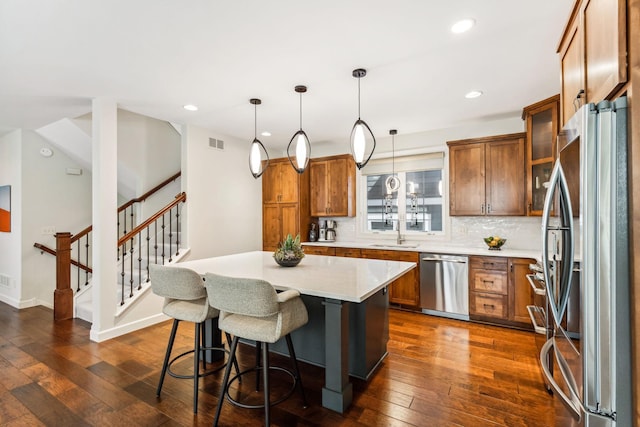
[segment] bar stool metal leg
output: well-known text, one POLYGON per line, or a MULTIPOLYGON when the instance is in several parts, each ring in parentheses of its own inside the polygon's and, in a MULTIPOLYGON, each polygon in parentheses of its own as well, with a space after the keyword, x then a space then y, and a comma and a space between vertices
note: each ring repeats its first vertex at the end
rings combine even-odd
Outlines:
POLYGON ((169 339, 165 356, 157 390, 156 394, 159 398, 162 389, 164 380, 168 367, 170 356, 174 343, 175 337, 179 323, 179 319, 174 319, 169 339))
POLYGON ((194 385, 193 383, 194 391, 194 403, 193 408, 194 414, 197 413, 198 400, 199 378, 199 374, 200 354, 201 350, 200 341, 200 324, 196 324, 195 327, 194 352, 194 373, 193 377, 194 385))
POLYGON ((290 334, 286 334, 286 340, 289 352, 290 358, 292 362, 294 370, 295 375, 295 379, 298 385, 300 393, 301 393, 303 401, 303 407, 307 408, 308 406, 301 379, 300 371, 299 370, 297 360, 294 349, 290 334))
POLYGON ((218 425, 220 415, 223 402, 226 398, 226 394, 229 386, 229 378, 231 367, 234 363, 236 358, 236 353, 237 345, 239 341, 239 337, 235 336, 233 339, 231 345, 229 359, 226 366, 222 383, 222 387, 217 407, 213 425, 214 427, 218 425))
POLYGON ((264 393, 264 400, 265 422, 265 426, 270 426, 270 395, 269 372, 269 344, 265 342, 262 347, 263 357, 262 369, 263 371, 264 393))

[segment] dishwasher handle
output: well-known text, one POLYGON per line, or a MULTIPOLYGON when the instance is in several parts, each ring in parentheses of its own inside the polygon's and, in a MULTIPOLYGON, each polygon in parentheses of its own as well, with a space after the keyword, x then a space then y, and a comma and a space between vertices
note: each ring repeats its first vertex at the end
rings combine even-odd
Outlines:
POLYGON ((447 258, 427 257, 423 257, 422 256, 421 261, 432 262, 447 262, 454 263, 467 264, 467 261, 463 259, 453 259, 447 258))

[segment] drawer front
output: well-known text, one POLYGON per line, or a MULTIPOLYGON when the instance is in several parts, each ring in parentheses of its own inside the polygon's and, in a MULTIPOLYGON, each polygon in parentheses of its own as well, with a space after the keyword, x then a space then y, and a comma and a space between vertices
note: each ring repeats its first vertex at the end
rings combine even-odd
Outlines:
POLYGON ((364 258, 375 259, 388 260, 399 261, 414 262, 418 262, 419 257, 419 253, 410 251, 390 250, 366 249, 361 249, 361 257, 364 258))
POLYGON ((506 273, 508 266, 508 258, 498 257, 470 256, 470 268, 473 269, 494 270, 505 271, 506 273))
POLYGON ((472 272, 472 290, 477 291, 489 292, 507 295, 508 289, 508 277, 506 272, 497 272, 480 270, 472 272))
POLYGON ((360 258, 361 256, 361 252, 360 248, 348 248, 336 247, 335 250, 335 255, 338 256, 347 257, 360 258))
POLYGON ((334 256, 336 253, 336 248, 334 247, 320 246, 305 246, 304 245, 303 250, 305 254, 316 255, 321 255, 334 256))
POLYGON ((506 319, 508 316, 507 296, 502 295, 478 293, 472 292, 470 295, 470 310, 472 314, 506 319))

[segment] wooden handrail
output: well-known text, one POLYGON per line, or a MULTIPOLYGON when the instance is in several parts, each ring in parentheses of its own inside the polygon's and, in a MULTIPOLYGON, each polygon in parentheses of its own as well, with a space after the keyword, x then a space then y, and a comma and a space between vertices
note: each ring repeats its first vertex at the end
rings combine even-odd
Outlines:
POLYGON ((75 242, 92 231, 92 225, 89 226, 80 232, 72 236, 71 240, 71 244, 75 242))
POLYGON ((159 218, 172 208, 181 202, 186 202, 186 193, 182 192, 176 196, 175 200, 169 204, 152 216, 129 232, 123 236, 118 240, 118 247, 120 246, 136 235, 142 230, 159 218))
MULTIPOLYGON (((46 246, 39 243, 34 243, 34 246, 44 252, 46 252, 54 256, 57 256, 57 252, 54 250, 46 246)), ((71 260, 71 264, 81 269, 90 273, 92 273, 92 268, 78 262, 72 259, 71 260)))
POLYGON ((176 180, 177 178, 181 176, 181 171, 168 178, 142 195, 127 202, 118 208, 118 213, 124 210, 135 203, 145 201, 149 197, 171 182, 176 180))

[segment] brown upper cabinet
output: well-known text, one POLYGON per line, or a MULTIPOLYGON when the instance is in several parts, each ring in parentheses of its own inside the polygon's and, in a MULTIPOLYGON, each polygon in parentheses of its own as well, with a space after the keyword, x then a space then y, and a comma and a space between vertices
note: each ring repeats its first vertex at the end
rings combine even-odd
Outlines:
POLYGON ((284 203, 297 202, 299 195, 299 186, 298 173, 294 170, 287 158, 283 159, 272 159, 269 164, 262 177, 263 189, 263 203, 284 203))
POLYGON ((310 172, 310 186, 311 190, 310 211, 312 217, 330 217, 347 216, 352 217, 356 215, 356 180, 355 165, 350 155, 342 155, 311 159, 309 168, 310 172))
POLYGON ((309 172, 305 171, 302 175, 297 173, 286 158, 271 160, 262 177, 262 186, 263 202, 262 206, 263 218, 263 250, 272 251, 276 249, 278 244, 289 234, 293 236, 300 234, 302 241, 306 239, 308 228, 310 223, 309 210, 309 172))
POLYGON ((580 106, 590 102, 597 102, 612 97, 627 80, 626 0, 578 0, 575 4, 558 49, 561 62, 561 124, 567 123, 580 106))
POLYGON ((522 116, 526 123, 526 138, 527 204, 527 213, 531 216, 538 216, 542 215, 547 186, 553 166, 556 150, 556 139, 559 128, 559 105, 560 95, 556 95, 526 107, 523 109, 522 116))
POLYGON ((458 216, 497 215, 495 216, 525 215, 525 133, 502 135, 447 142, 449 153, 450 216, 458 216))

